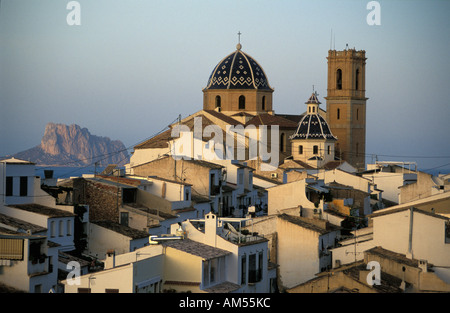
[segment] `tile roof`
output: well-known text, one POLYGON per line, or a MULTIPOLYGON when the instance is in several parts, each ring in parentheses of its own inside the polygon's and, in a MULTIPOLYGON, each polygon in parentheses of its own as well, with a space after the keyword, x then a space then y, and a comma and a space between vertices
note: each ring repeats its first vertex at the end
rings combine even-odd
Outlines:
MULTIPOLYGON (((411 207, 407 206, 403 206, 405 207, 393 208, 389 208, 380 210, 372 214, 368 215, 367 216, 367 217, 372 218, 381 216, 400 212, 411 209, 411 207)), ((413 212, 415 212, 430 216, 437 218, 443 219, 448 221, 450 218, 447 217, 442 215, 433 213, 420 209, 413 207, 413 212)))
POLYGON ((180 240, 176 240, 164 241, 161 244, 166 247, 170 247, 202 258, 207 260, 224 256, 230 254, 231 252, 221 249, 217 248, 198 242, 194 241, 190 239, 184 239, 180 240))
MULTIPOLYGON (((169 148, 169 141, 179 138, 172 136, 172 129, 178 124, 176 123, 169 126, 172 127, 163 132, 158 134, 147 140, 135 146, 134 145, 134 149, 139 149, 162 148, 169 148)), ((194 132, 195 128, 194 127, 196 117, 201 118, 202 127, 201 128, 201 139, 204 141, 208 141, 214 137, 214 133, 209 137, 204 135, 203 132, 206 126, 215 125, 210 119, 203 114, 199 114, 195 116, 189 116, 180 124, 188 127, 191 132, 194 132)), ((214 111, 205 111, 217 117, 215 113, 222 114, 214 111)), ((237 122, 233 119, 230 119, 235 123, 237 122)))
POLYGON ((235 119, 231 117, 220 112, 218 112, 214 110, 202 110, 205 112, 209 114, 215 118, 219 119, 225 123, 226 124, 234 126, 238 125, 242 125, 242 123, 235 119))
POLYGON ((125 236, 129 237, 133 239, 139 239, 147 237, 149 237, 149 235, 147 232, 138 230, 127 226, 122 225, 118 223, 106 220, 97 221, 92 221, 91 223, 108 229, 121 234, 125 236))
POLYGON ((52 208, 38 204, 31 203, 31 204, 9 205, 7 206, 39 214, 48 216, 49 217, 70 217, 75 216, 73 213, 59 209, 52 208))
POLYGON ((283 214, 279 215, 278 217, 284 220, 302 227, 319 233, 321 234, 325 234, 331 232, 331 231, 340 230, 341 228, 332 224, 328 222, 324 222, 322 226, 317 225, 319 224, 314 224, 311 222, 315 222, 311 219, 305 218, 304 217, 294 216, 283 213, 283 214))
POLYGON ((0 223, 3 224, 11 226, 17 229, 28 230, 30 230, 32 234, 47 231, 47 229, 38 225, 33 224, 19 219, 2 214, 0 214, 0 223))
POLYGON ((364 253, 369 254, 377 255, 383 258, 393 260, 399 263, 407 265, 413 267, 418 267, 419 265, 419 261, 420 260, 407 258, 405 254, 402 254, 394 252, 390 250, 385 249, 380 246, 377 246, 365 251, 364 253))
POLYGON ((264 125, 268 126, 272 126, 277 125, 282 129, 295 129, 298 127, 297 123, 296 123, 289 119, 283 117, 279 115, 275 115, 266 113, 261 114, 257 115, 248 121, 245 126, 251 125, 258 126, 264 125))
POLYGON ((234 283, 226 281, 224 282, 220 283, 211 287, 206 288, 202 291, 204 291, 208 293, 228 293, 233 292, 239 289, 240 287, 241 286, 234 283))
MULTIPOLYGON (((381 270, 380 279, 380 285, 375 284, 371 287, 380 293, 400 293, 404 291, 400 287, 402 281, 401 279, 387 273, 381 270)), ((367 271, 367 264, 357 264, 359 265, 352 266, 343 270, 343 273, 350 277, 356 281, 360 281, 360 271, 367 271)))

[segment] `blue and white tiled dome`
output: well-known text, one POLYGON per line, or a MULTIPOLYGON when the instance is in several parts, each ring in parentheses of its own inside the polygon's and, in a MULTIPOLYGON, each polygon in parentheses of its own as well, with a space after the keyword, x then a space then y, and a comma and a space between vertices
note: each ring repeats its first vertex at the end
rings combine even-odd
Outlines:
POLYGON ((262 68, 252 57, 241 51, 241 45, 238 43, 236 51, 232 53, 220 61, 218 65, 214 69, 209 78, 205 89, 247 89, 268 90, 272 90, 269 84, 267 77, 262 68))
POLYGON ((314 106, 316 109, 312 111, 308 111, 299 122, 297 130, 289 139, 317 139, 338 140, 332 133, 326 121, 319 113, 318 108, 320 103, 317 98, 317 94, 313 93, 306 103, 306 104, 314 106))

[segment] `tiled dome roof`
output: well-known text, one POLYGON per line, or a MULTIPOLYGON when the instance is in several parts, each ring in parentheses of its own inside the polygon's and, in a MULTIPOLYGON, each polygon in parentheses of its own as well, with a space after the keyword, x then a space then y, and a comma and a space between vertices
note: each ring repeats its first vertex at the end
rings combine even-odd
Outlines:
POLYGON ((220 61, 218 65, 214 69, 209 78, 205 89, 246 89, 273 90, 270 86, 267 78, 262 68, 252 57, 241 51, 241 45, 238 43, 236 51, 230 54, 220 61))
POLYGON ((318 112, 318 106, 320 103, 317 98, 317 94, 313 92, 313 94, 308 100, 305 104, 312 104, 317 105, 317 109, 314 113, 309 112, 303 116, 298 125, 297 131, 289 139, 320 139, 337 140, 337 138, 332 134, 327 122, 318 112))

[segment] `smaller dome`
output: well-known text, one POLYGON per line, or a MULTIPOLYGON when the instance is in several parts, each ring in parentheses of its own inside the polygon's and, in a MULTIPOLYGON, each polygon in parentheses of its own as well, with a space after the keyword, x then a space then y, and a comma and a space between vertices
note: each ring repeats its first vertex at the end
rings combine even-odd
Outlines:
POLYGON ((306 103, 309 106, 313 105, 317 106, 317 110, 308 110, 308 113, 303 116, 298 125, 297 131, 289 139, 318 139, 337 140, 337 138, 332 134, 327 122, 319 113, 318 106, 320 103, 317 97, 317 93, 313 93, 306 103))

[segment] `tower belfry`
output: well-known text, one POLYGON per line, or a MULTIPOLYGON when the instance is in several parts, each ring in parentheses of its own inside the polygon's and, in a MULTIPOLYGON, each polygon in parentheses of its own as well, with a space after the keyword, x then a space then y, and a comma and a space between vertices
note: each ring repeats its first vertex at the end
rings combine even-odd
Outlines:
POLYGON ((327 120, 332 132, 338 139, 336 146, 336 156, 346 161, 358 169, 365 169, 365 163, 366 111, 366 103, 367 99, 365 95, 365 71, 366 59, 364 50, 357 51, 354 49, 346 49, 342 51, 329 50, 327 59, 328 61, 328 78, 326 103, 327 107, 327 120))

